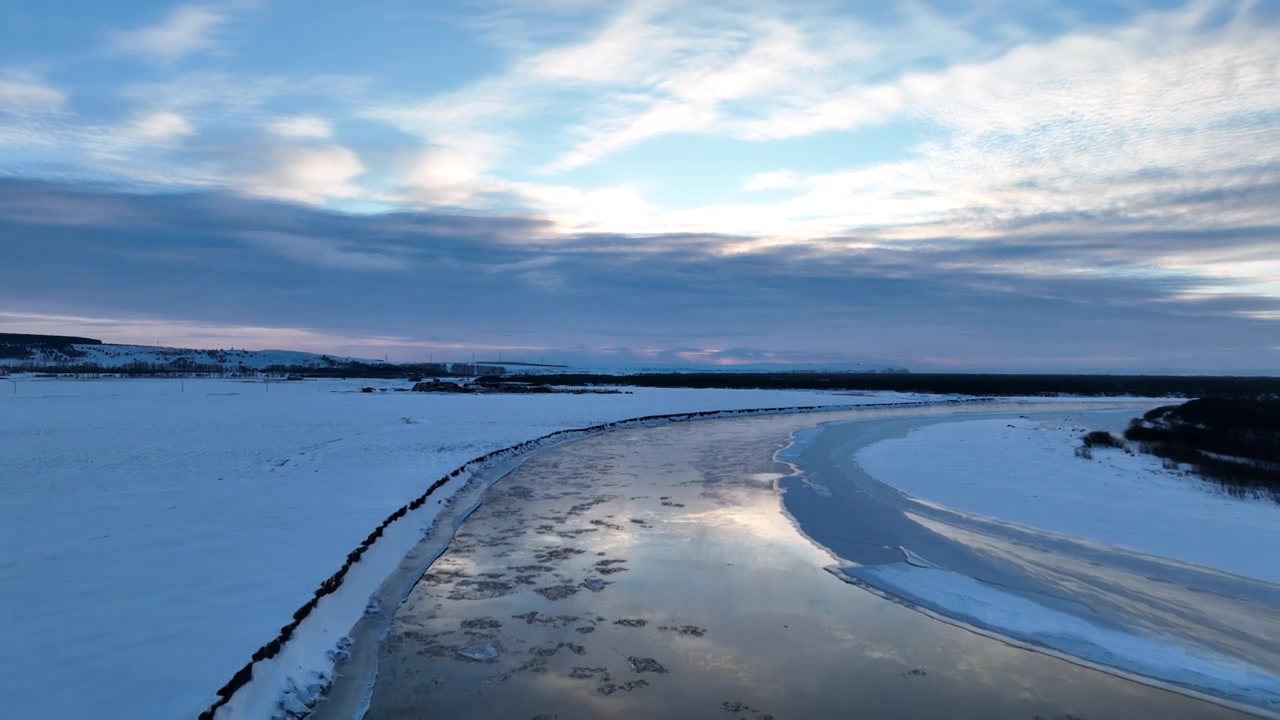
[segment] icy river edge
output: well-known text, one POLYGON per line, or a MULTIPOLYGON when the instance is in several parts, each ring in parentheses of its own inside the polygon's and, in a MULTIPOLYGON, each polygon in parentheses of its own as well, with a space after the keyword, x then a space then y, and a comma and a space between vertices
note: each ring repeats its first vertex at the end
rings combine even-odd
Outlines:
MULTIPOLYGON (((838 577, 934 617, 1094 667, 1274 717, 1280 712, 1280 585, 1072 535, 1059 534, 955 509, 904 493, 880 481, 852 459, 864 448, 932 426, 967 419, 950 417, 831 422, 796 432, 792 445, 778 454, 797 471, 781 481, 785 506, 803 532, 841 559, 828 570, 838 577)), ((1092 428, 1122 424, 1132 413, 1059 406, 1053 409, 1025 407, 1006 414, 983 415, 988 424, 1067 418, 1092 428)), ((1214 500, 1211 490, 1196 488, 1207 504, 1214 500)), ((1151 506, 1159 509, 1161 499, 1153 491, 1151 506)), ((1185 525, 1183 531, 1194 537, 1198 528, 1185 525)), ((1182 517, 1168 517, 1166 523, 1182 524, 1182 517)), ((1223 564, 1240 564, 1225 556, 1223 564)))

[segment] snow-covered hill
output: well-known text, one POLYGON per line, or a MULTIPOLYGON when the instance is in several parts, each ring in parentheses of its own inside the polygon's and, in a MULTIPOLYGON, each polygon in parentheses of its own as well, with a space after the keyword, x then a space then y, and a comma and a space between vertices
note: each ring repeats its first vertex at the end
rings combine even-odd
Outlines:
POLYGON ((29 366, 44 367, 94 365, 106 368, 119 368, 135 363, 144 363, 149 365, 214 366, 233 371, 242 367, 249 370, 259 370, 272 366, 332 367, 351 362, 378 363, 383 361, 324 355, 296 351, 274 350, 194 349, 128 345, 75 343, 60 346, 28 344, 26 357, 0 357, 0 366, 13 368, 29 366))
MULTIPOLYGON (((0 333, 0 368, 38 370, 92 366, 103 368, 122 368, 140 364, 159 371, 188 369, 217 372, 258 371, 274 366, 305 368, 339 368, 350 363, 383 364, 381 360, 317 354, 284 350, 200 349, 111 344, 80 337, 0 333)), ((707 363, 686 364, 660 361, 603 362, 582 358, 564 365, 544 365, 515 362, 505 363, 500 359, 478 362, 481 367, 504 367, 512 373, 626 375, 656 373, 706 374, 812 372, 843 373, 906 373, 906 369, 875 363, 835 362, 817 363, 765 362, 727 364, 707 363)))

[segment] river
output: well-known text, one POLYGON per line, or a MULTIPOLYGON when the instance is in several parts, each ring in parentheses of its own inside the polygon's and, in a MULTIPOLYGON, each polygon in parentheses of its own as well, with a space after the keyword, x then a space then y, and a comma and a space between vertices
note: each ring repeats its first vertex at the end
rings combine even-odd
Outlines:
MULTIPOLYGON (((955 718, 1240 718, 1243 712, 1073 663, 946 622, 844 581, 832 569, 850 562, 832 552, 831 523, 806 526, 814 510, 785 505, 781 491, 802 482, 794 466, 775 457, 799 431, 834 420, 886 421, 876 432, 897 433, 940 412, 937 408, 715 420, 621 430, 537 452, 486 490, 483 503, 462 523, 449 547, 414 586, 388 625, 375 656, 340 667, 331 702, 321 706, 316 718, 348 718, 366 702, 369 718, 750 718, 940 717, 955 718), (363 688, 376 660, 376 683, 363 688)), ((854 515, 845 524, 856 541, 873 540, 855 555, 862 563, 896 562, 902 558, 854 515)), ((788 490, 788 501, 805 496, 788 490)))

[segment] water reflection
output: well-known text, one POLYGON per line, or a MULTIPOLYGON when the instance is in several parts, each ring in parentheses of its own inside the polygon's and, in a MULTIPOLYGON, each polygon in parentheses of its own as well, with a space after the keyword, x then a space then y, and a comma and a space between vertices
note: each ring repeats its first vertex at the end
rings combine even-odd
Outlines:
POLYGON ((497 485, 398 613, 384 648, 369 718, 470 717, 750 718, 903 717, 1043 718, 1240 717, 1231 711, 1126 681, 1015 648, 930 619, 841 582, 822 569, 834 559, 795 530, 772 487, 790 468, 772 458, 794 430, 834 417, 786 416, 696 423, 622 431, 540 453, 497 485), (490 645, 499 655, 492 663, 463 660, 457 650, 477 644, 490 645))

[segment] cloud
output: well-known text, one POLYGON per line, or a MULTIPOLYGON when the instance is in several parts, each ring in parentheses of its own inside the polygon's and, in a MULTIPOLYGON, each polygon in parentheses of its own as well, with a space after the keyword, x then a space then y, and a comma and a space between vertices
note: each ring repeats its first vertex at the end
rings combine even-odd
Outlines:
POLYGON ((67 98, 66 93, 43 83, 39 78, 29 73, 11 71, 0 73, 0 113, 52 113, 61 111, 65 106, 67 98))
POLYGON ((112 44, 118 52, 141 57, 154 62, 172 63, 194 53, 214 49, 219 45, 215 34, 225 23, 227 19, 224 13, 209 6, 199 5, 182 5, 173 10, 157 24, 128 31, 113 33, 112 44))
POLYGON ((543 216, 553 221, 562 233, 593 231, 631 227, 642 224, 655 213, 654 207, 642 198, 642 193, 636 188, 624 185, 607 186, 595 188, 580 188, 568 185, 518 182, 497 183, 496 187, 518 199, 521 206, 538 208, 543 216))
POLYGON ((309 203, 316 203, 335 198, 351 198, 360 196, 362 191, 351 181, 364 173, 366 169, 358 156, 348 148, 336 144, 317 147, 286 147, 275 150, 271 157, 267 168, 244 179, 243 186, 250 194, 309 203))
POLYGON ((333 133, 331 124, 324 119, 312 116, 294 116, 280 118, 269 123, 268 128, 272 133, 282 137, 308 139, 329 139, 333 133))
POLYGON ((341 243, 330 239, 270 231, 246 231, 239 234, 242 239, 262 249, 298 263, 320 267, 359 271, 379 271, 408 269, 409 265, 405 260, 380 253, 345 249, 341 243))
POLYGON ((458 92, 440 95, 423 102, 404 104, 375 104, 360 111, 362 117, 390 124, 402 132, 417 138, 421 146, 400 177, 401 193, 407 205, 421 207, 457 206, 466 203, 483 204, 486 200, 504 192, 503 181, 492 173, 511 150, 509 132, 499 128, 507 114, 518 114, 531 108, 515 98, 516 88, 505 80, 496 83, 482 82, 458 92))
POLYGON ((1250 15, 1248 3, 1205 2, 1174 11, 1145 13, 1119 28, 1086 28, 1041 41, 1023 43, 991 58, 927 71, 912 71, 878 84, 857 82, 823 92, 783 93, 784 107, 747 120, 731 120, 710 130, 756 142, 856 129, 867 124, 923 118, 947 134, 914 146, 901 158, 824 172, 769 171, 749 178, 746 190, 773 187, 784 179, 792 193, 764 204, 755 199, 663 212, 642 225, 649 231, 708 231, 786 236, 792 239, 875 229, 880 236, 904 240, 935 235, 965 236, 977 240, 1018 231, 1020 225, 1067 228, 1100 218, 1150 230, 1266 225, 1280 220, 1270 188, 1280 179, 1280 86, 1270 80, 1280 74, 1275 27, 1250 15), (1207 26, 1206 16, 1215 13, 1219 24, 1207 26))
POLYGON ((165 110, 158 110, 141 114, 134 118, 125 129, 125 134, 131 137, 146 141, 159 142, 165 142, 188 136, 194 133, 195 129, 186 118, 176 112, 165 110))
MULTIPOLYGON (((376 103, 361 114, 422 138, 428 149, 423 163, 411 170, 408 182, 446 199, 441 205, 482 194, 495 169, 517 145, 518 124, 524 117, 568 111, 588 121, 539 135, 536 142, 560 146, 568 138, 574 145, 539 168, 546 175, 588 165, 621 149, 660 135, 708 130, 721 118, 721 103, 762 97, 806 75, 866 54, 866 44, 843 32, 850 24, 828 17, 806 22, 804 28, 730 4, 692 9, 667 2, 632 2, 626 4, 586 39, 556 47, 540 48, 512 63, 506 72, 482 79, 461 89, 418 102, 376 103), (444 180, 430 175, 431 164, 447 168, 444 180), (807 30, 822 24, 828 31, 819 38, 807 30)), ((536 28, 523 26, 521 32, 536 32, 536 28)))
POLYGON ((733 114, 728 106, 746 101, 768 104, 800 87, 809 86, 837 66, 872 55, 875 46, 858 25, 838 16, 819 13, 805 17, 788 17, 780 11, 727 3, 693 9, 661 3, 632 3, 595 36, 583 42, 547 52, 528 61, 531 75, 548 82, 594 84, 606 90, 586 113, 590 120, 569 132, 580 139, 574 147, 545 166, 544 172, 556 173, 591 164, 615 152, 648 139, 668 134, 714 132, 733 114))
POLYGON ((442 206, 461 205, 478 200, 480 195, 501 191, 501 184, 487 173, 505 150, 501 139, 482 133, 458 133, 431 135, 431 147, 419 154, 405 180, 409 188, 409 198, 429 206, 442 206))
MULTIPOLYGON (((1055 212, 1108 212, 1127 206, 1159 207, 1145 199, 1178 184, 1235 192, 1265 180, 1280 146, 1275 117, 1280 110, 1280 59, 1273 20, 1259 16, 1256 3, 1203 0, 1167 10, 1123 12, 1109 24, 1084 22, 1068 8, 1040 6, 1030 21, 1023 4, 997 2, 946 12, 924 3, 902 6, 883 20, 860 18, 820 5, 797 10, 784 4, 719 2, 690 9, 667 3, 633 2, 553 46, 514 45, 521 54, 504 71, 423 103, 384 107, 370 114, 445 148, 435 163, 449 169, 449 183, 412 171, 412 183, 431 188, 443 203, 488 203, 508 177, 527 175, 506 159, 560 148, 536 169, 551 175, 605 162, 621 150, 672 135, 697 134, 742 140, 741 153, 750 158, 752 145, 911 122, 929 125, 937 138, 905 148, 898 160, 823 173, 793 171, 788 180, 797 197, 765 205, 730 204, 663 211, 632 224, 614 224, 616 230, 831 234, 856 226, 949 222, 951 231, 982 233, 984 225, 1055 212), (452 147, 461 127, 483 129, 485 138, 502 138, 501 152, 481 153, 452 147), (536 139, 520 132, 528 117, 538 117, 536 139)), ((787 176, 763 174, 749 181, 749 191, 787 176)), ((1236 212, 1251 213, 1266 222, 1265 209, 1255 205, 1236 212)))
POLYGON ((543 172, 551 174, 562 172, 593 163, 608 155, 652 137, 680 132, 701 132, 711 128, 717 117, 713 108, 704 103, 672 100, 663 100, 655 103, 638 115, 621 118, 609 124, 617 126, 597 131, 587 131, 591 137, 543 168, 543 172))

